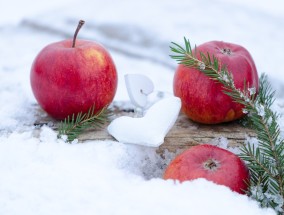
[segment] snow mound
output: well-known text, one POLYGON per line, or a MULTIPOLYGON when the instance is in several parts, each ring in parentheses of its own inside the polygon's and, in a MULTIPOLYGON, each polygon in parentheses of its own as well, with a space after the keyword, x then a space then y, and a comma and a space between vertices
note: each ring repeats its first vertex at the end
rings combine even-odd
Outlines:
POLYGON ((39 214, 43 215, 58 214, 62 215, 95 214, 109 215, 114 214, 120 215, 171 214, 196 214, 205 215, 212 214, 225 215, 229 214, 258 215, 269 215, 276 214, 270 209, 261 209, 255 201, 250 200, 247 196, 234 193, 227 188, 202 179, 180 184, 173 181, 161 179, 162 173, 162 158, 158 156, 152 148, 133 145, 128 145, 110 141, 94 141, 83 144, 68 144, 56 138, 56 133, 48 127, 41 127, 39 138, 34 138, 32 132, 13 133, 6 137, 0 137, 0 167, 1 171, 0 184, 0 214, 18 215, 23 214, 39 214), (154 169, 161 169, 158 174, 147 179, 145 175, 154 169))

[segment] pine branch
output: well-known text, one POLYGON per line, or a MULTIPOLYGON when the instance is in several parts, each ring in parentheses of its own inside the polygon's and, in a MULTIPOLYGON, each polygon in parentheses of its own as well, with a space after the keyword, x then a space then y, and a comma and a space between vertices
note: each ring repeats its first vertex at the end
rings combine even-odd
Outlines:
POLYGON ((88 111, 88 112, 83 114, 82 112, 78 113, 77 115, 73 114, 72 115, 65 118, 60 124, 58 133, 58 137, 61 138, 66 135, 67 136, 67 140, 68 142, 72 142, 74 140, 85 130, 92 127, 95 128, 100 128, 104 125, 107 120, 108 122, 108 118, 111 114, 107 108, 103 108, 100 112, 95 112, 95 106, 92 106, 88 111))
POLYGON ((185 48, 175 43, 170 48, 174 54, 170 56, 179 63, 191 68, 197 69, 216 82, 222 84, 224 93, 231 97, 236 102, 242 104, 244 113, 248 113, 247 117, 250 122, 257 133, 258 145, 248 143, 241 147, 242 152, 240 156, 243 160, 247 162, 251 175, 250 184, 250 193, 251 197, 256 199, 263 206, 268 206, 274 208, 279 214, 283 214, 284 184, 284 141, 280 135, 280 128, 277 122, 279 116, 270 109, 274 101, 274 92, 267 80, 267 76, 262 75, 260 79, 260 87, 258 95, 256 97, 256 89, 249 87, 244 79, 244 89, 236 89, 232 75, 225 65, 221 65, 219 61, 215 56, 208 53, 197 53, 197 50, 192 50, 189 40, 184 37, 185 48), (199 54, 199 59, 197 58, 197 54, 199 54))

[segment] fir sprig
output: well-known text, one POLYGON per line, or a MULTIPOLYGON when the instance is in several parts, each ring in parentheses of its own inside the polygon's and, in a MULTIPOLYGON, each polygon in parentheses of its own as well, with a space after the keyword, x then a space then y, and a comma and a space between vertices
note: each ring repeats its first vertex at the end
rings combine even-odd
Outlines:
POLYGON ((268 81, 267 80, 267 76, 262 75, 260 79, 260 91, 254 103, 254 107, 252 107, 248 118, 251 122, 257 134, 258 144, 259 145, 249 144, 241 148, 242 152, 240 157, 247 162, 251 174, 250 195, 261 203, 262 206, 269 206, 275 209, 281 214, 283 213, 284 184, 284 141, 280 135, 280 128, 277 122, 279 115, 271 110, 271 106, 274 100, 274 94, 268 81))
POLYGON ((103 126, 108 119, 108 118, 111 114, 107 108, 104 108, 98 112, 95 112, 95 106, 92 106, 88 111, 87 113, 83 113, 81 112, 77 114, 78 115, 73 114, 70 116, 68 116, 60 123, 58 131, 58 137, 61 138, 65 136, 67 136, 67 142, 71 142, 77 138, 83 131, 89 128, 99 128, 103 126))
POLYGON ((252 88, 244 81, 244 88, 240 89, 236 88, 234 82, 232 74, 225 65, 221 65, 220 61, 215 56, 208 53, 197 52, 197 49, 192 50, 189 40, 184 37, 185 48, 175 43, 172 43, 171 50, 174 54, 170 56, 179 63, 191 68, 197 69, 216 82, 222 84, 224 93, 231 97, 234 101, 244 106, 243 112, 248 113, 247 117, 257 134, 258 144, 247 143, 242 145, 240 157, 247 163, 251 175, 250 184, 249 195, 253 198, 260 202, 261 206, 274 208, 279 214, 283 214, 284 184, 284 141, 280 135, 280 128, 277 122, 279 115, 272 111, 271 107, 274 101, 274 92, 269 83, 266 75, 262 75, 260 79, 260 89, 256 97, 256 89, 252 88))

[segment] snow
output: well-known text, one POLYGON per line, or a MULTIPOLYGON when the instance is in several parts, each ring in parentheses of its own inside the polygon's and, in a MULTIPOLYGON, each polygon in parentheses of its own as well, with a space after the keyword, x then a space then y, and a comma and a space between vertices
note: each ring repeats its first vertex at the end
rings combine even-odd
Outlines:
POLYGON ((149 149, 127 145, 116 142, 90 142, 82 144, 67 144, 57 139, 54 131, 47 127, 43 127, 39 138, 33 138, 32 131, 21 133, 15 133, 6 138, 1 137, 0 152, 0 166, 1 170, 0 187, 0 214, 41 214, 45 215, 56 214, 165 214, 192 214, 198 212, 198 214, 275 214, 270 210, 260 209, 255 202, 250 200, 245 196, 230 191, 227 187, 217 185, 202 179, 177 185, 171 180, 166 181, 159 178, 153 178, 146 181, 143 176, 143 171, 147 170, 156 163, 154 153, 149 149), (146 164, 141 162, 148 160, 146 164))
POLYGON ((115 119, 111 122, 107 129, 110 134, 118 141, 124 143, 136 144, 153 147, 158 147, 164 143, 164 138, 175 123, 178 117, 181 107, 181 102, 180 98, 172 96, 167 98, 162 99, 153 104, 146 112, 144 116, 135 118, 127 116, 122 116, 115 119))
MULTIPOLYGON (((267 73, 276 91, 277 98, 273 107, 280 114, 284 114, 284 78, 280 64, 284 60, 282 39, 284 35, 283 25, 284 17, 284 1, 272 0, 268 2, 264 0, 200 0, 190 1, 182 0, 177 3, 170 0, 144 1, 123 0, 117 1, 106 0, 102 3, 98 0, 83 0, 79 2, 67 0, 54 1, 12 0, 0 2, 0 164, 0 214, 11 215, 58 214, 62 215, 93 214, 144 214, 219 214, 238 214, 261 215, 276 214, 270 209, 261 209, 256 202, 243 195, 231 192, 228 188, 200 179, 180 184, 162 178, 164 168, 176 154, 166 152, 164 160, 157 154, 154 148, 111 141, 90 141, 83 144, 79 143, 68 144, 56 138, 57 133, 46 126, 38 129, 32 125, 40 114, 29 85, 29 71, 33 60, 38 52, 49 43, 64 39, 72 35, 79 19, 84 19, 86 23, 78 37, 97 40, 109 49, 116 64, 119 75, 119 83, 115 101, 122 102, 129 99, 124 83, 124 75, 141 73, 150 77, 154 84, 157 92, 172 93, 172 80, 176 63, 168 57, 170 41, 182 42, 185 35, 194 44, 199 44, 212 40, 222 40, 243 45, 251 52, 260 73, 267 73)), ((283 115, 279 121, 282 136, 284 136, 284 120, 283 115)), ((227 139, 220 137, 220 144, 225 146, 227 139)))

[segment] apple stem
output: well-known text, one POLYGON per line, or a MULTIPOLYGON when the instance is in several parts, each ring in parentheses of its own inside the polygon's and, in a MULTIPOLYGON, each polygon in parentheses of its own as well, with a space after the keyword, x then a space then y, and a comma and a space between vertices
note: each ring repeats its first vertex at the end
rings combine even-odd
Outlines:
POLYGON ((85 21, 84 20, 80 20, 77 27, 74 35, 73 38, 72 48, 76 47, 75 46, 77 35, 82 26, 84 25, 85 21))

